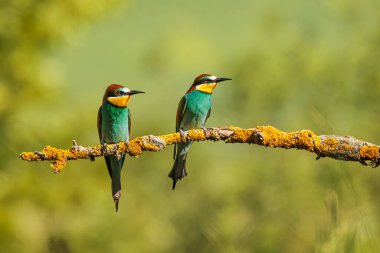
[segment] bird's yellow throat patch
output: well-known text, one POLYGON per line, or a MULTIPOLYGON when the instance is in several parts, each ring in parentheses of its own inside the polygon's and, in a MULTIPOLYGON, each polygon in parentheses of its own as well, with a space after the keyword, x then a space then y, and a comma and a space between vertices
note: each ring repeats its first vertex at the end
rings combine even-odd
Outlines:
POLYGON ((216 87, 217 83, 212 83, 208 84, 201 84, 196 86, 196 90, 200 90, 199 91, 211 94, 214 88, 216 87))
POLYGON ((117 106, 118 107, 127 107, 130 99, 130 95, 125 95, 127 96, 113 97, 108 97, 107 100, 109 102, 113 105, 117 106))

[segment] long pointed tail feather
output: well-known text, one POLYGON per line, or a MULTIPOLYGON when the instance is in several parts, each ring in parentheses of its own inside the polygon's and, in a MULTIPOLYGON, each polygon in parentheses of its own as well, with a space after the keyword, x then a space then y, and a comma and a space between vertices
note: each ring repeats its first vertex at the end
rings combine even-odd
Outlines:
POLYGON ((112 178, 112 194, 115 204, 116 213, 118 210, 118 206, 119 200, 121 196, 121 182, 120 177, 121 176, 112 178))
POLYGON ((118 209, 119 200, 121 196, 121 172, 124 159, 124 156, 120 159, 119 159, 115 157, 109 157, 110 161, 111 169, 110 171, 112 176, 111 177, 111 185, 112 195, 115 205, 116 213, 118 209))
POLYGON ((186 163, 187 155, 192 144, 192 142, 188 142, 186 143, 179 143, 177 147, 176 145, 175 152, 176 150, 175 157, 175 161, 171 170, 168 176, 168 177, 172 178, 173 182, 172 190, 173 189, 174 191, 177 182, 187 175, 186 168, 186 163))
POLYGON ((173 189, 174 191, 177 181, 182 179, 183 177, 187 176, 186 167, 186 158, 185 158, 182 156, 177 156, 175 160, 174 164, 168 176, 168 177, 172 178, 173 182, 172 190, 173 189))

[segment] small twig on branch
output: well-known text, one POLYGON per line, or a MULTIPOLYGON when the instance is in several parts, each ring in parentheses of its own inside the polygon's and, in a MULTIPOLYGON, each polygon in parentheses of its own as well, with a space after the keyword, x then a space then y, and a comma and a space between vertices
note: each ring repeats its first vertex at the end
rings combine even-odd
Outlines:
POLYGON ((324 157, 328 157, 345 161, 357 161, 364 165, 369 165, 376 167, 380 165, 380 146, 356 139, 350 136, 321 135, 319 136, 309 130, 302 130, 294 132, 283 132, 271 126, 258 126, 255 128, 245 129, 230 126, 232 127, 218 128, 196 129, 187 131, 186 135, 182 136, 178 133, 157 136, 151 135, 138 137, 128 142, 120 142, 116 144, 102 145, 98 145, 91 147, 78 146, 74 139, 73 146, 69 149, 59 149, 48 146, 44 147, 42 151, 30 152, 24 152, 19 155, 23 160, 30 161, 51 161, 51 166, 55 172, 60 172, 69 160, 84 159, 89 159, 93 160, 97 157, 104 156, 118 156, 126 153, 133 157, 136 157, 146 151, 152 151, 157 152, 162 150, 168 145, 172 145, 178 143, 192 141, 204 141, 208 140, 217 141, 223 141, 227 143, 244 143, 262 145, 267 147, 291 149, 302 149, 317 154, 317 159, 324 157))

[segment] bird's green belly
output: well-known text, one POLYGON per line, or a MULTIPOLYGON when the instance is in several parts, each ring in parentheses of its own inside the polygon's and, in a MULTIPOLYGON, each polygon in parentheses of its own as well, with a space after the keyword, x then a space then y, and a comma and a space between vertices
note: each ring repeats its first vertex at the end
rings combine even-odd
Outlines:
POLYGON ((129 116, 128 118, 129 113, 128 108, 124 108, 114 107, 110 105, 107 105, 102 107, 102 143, 116 143, 122 141, 129 141, 129 116))
POLYGON ((180 129, 187 130, 191 129, 204 127, 207 117, 209 111, 211 107, 211 95, 206 93, 196 92, 193 96, 189 96, 186 108, 181 124, 180 129))

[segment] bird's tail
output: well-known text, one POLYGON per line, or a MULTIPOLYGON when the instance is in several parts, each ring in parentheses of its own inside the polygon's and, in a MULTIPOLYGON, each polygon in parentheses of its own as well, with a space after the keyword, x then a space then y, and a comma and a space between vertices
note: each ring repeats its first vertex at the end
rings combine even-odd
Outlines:
POLYGON ((118 178, 112 178, 112 193, 115 205, 116 213, 118 210, 118 206, 119 200, 121 196, 121 185, 120 174, 118 178))
POLYGON ((119 158, 115 157, 109 157, 110 170, 109 171, 111 178, 111 185, 112 195, 115 205, 116 213, 118 209, 119 200, 121 196, 121 172, 124 161, 124 157, 119 158))
POLYGON ((186 156, 182 156, 178 155, 177 156, 175 159, 174 165, 173 166, 168 176, 168 177, 172 178, 173 182, 173 186, 172 188, 174 191, 177 181, 182 179, 183 177, 187 176, 186 167, 186 156))

